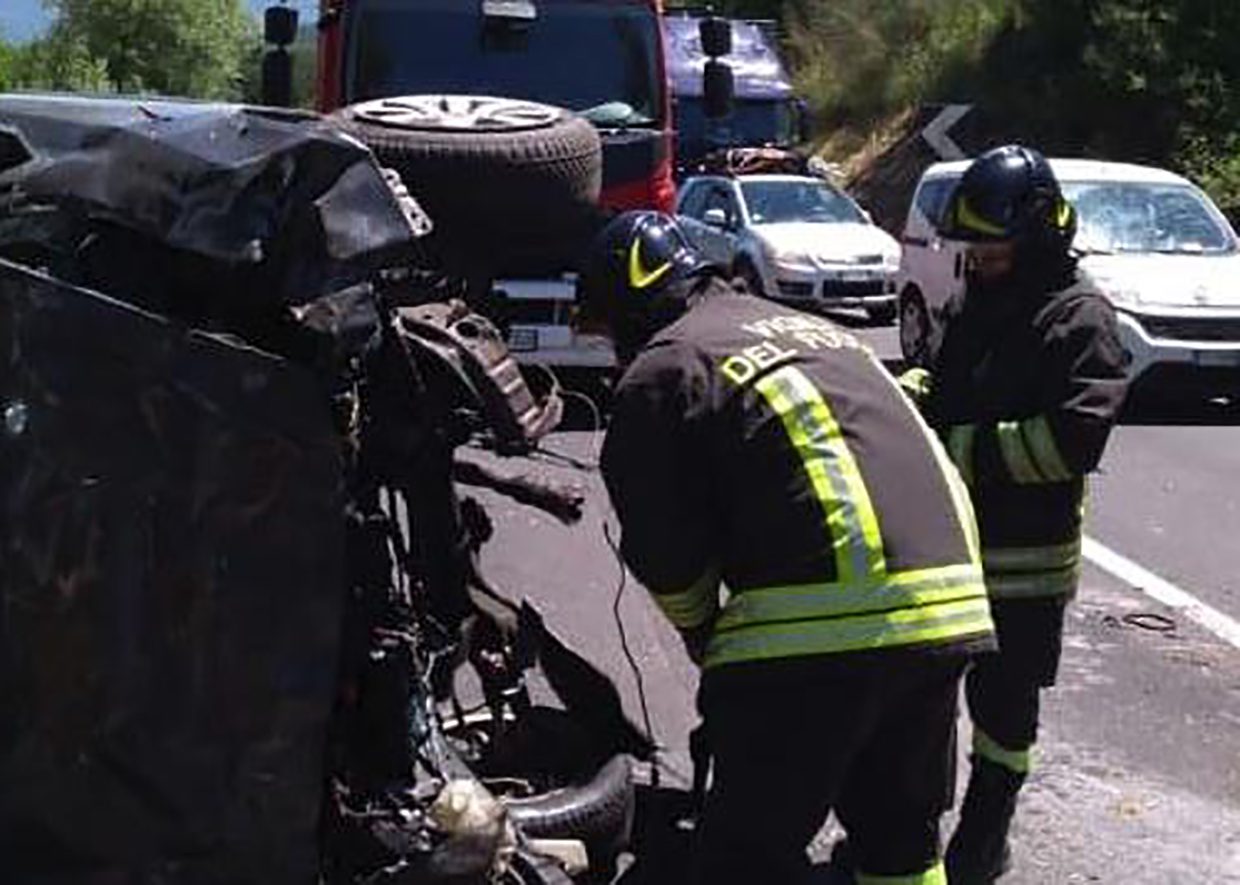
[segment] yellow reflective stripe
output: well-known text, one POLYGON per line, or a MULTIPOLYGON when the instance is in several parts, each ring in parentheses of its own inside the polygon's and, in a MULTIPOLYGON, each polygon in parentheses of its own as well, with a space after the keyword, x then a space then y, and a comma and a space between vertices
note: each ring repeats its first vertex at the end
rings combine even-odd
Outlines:
POLYGON ((1066 229, 1072 220, 1074 213, 1073 206, 1066 200, 1061 198, 1058 207, 1056 218, 1056 224, 1061 229, 1066 229))
POLYGON ((857 462, 848 448, 838 423, 815 385, 795 366, 786 366, 759 380, 755 386, 780 418, 799 456, 824 511, 834 547, 838 576, 843 583, 851 583, 886 573, 886 565, 877 518, 857 462))
POLYGON ((794 656, 866 650, 917 644, 943 642, 988 634, 994 631, 988 604, 983 598, 972 598, 911 609, 817 621, 762 625, 724 632, 716 632, 709 645, 705 660, 706 667, 739 662, 785 658, 794 656))
POLYGON ((703 624, 713 616, 718 607, 718 592, 720 577, 719 569, 711 568, 685 590, 677 592, 665 592, 652 589, 651 594, 659 608, 673 625, 681 629, 689 629, 703 624))
POLYGON ((949 489, 957 515, 958 522, 964 535, 971 562, 980 564, 980 547, 979 532, 970 494, 964 480, 939 440, 927 426, 926 433, 933 452, 949 489))
POLYGON ((1027 774, 1033 769, 1033 756, 1032 747, 1021 750, 1010 750, 1005 748, 983 731, 974 726, 972 745, 973 752, 979 756, 1017 773, 1027 774))
POLYGON ((1002 421, 997 423, 996 430, 998 441, 1005 463, 1016 482, 1026 484, 1043 482, 1043 480, 1034 463, 1021 433, 1020 421, 1002 421))
POLYGON ((986 219, 974 211, 966 199, 962 197, 956 203, 956 220, 960 226, 973 231, 1001 238, 1007 234, 1005 228, 986 219))
POLYGON ((974 454, 976 435, 976 426, 972 424, 950 426, 948 434, 948 448, 953 462, 957 467, 964 482, 970 486, 974 484, 975 475, 974 466, 974 454))
MULTIPOLYGON (((980 563, 979 534, 971 497, 960 472, 945 449, 939 437, 930 427, 921 413, 916 408, 909 410, 930 447, 951 494, 959 525, 964 536, 971 563, 980 563)), ((873 361, 879 370, 880 377, 886 378, 891 385, 899 389, 901 385, 886 370, 877 358, 871 355, 873 361)), ((971 452, 966 462, 971 464, 971 452)), ((971 440, 967 443, 971 450, 971 440)))
POLYGON ((944 864, 942 861, 923 873, 895 876, 888 876, 868 874, 858 871, 855 875, 856 885, 949 885, 944 864))
POLYGON ((1081 557, 1082 542, 1079 537, 1074 540, 1063 544, 1025 547, 986 547, 982 553, 982 559, 987 572, 1028 572, 1060 570, 1078 564, 1081 557))
POLYGON ((781 621, 810 620, 886 611, 975 598, 986 598, 986 590, 981 569, 975 565, 964 564, 892 574, 884 580, 851 585, 836 582, 744 589, 733 592, 716 625, 717 632, 781 621))
POLYGON ((1073 475, 1061 455, 1055 441, 1053 432, 1046 416, 1040 416, 1023 422, 1023 431, 1025 440, 1041 474, 1050 482, 1060 482, 1072 480, 1073 475))
POLYGON ((641 239, 637 238, 631 243, 628 268, 630 285, 636 289, 642 289, 651 285, 672 269, 672 263, 668 261, 647 272, 643 266, 640 250, 641 239))
POLYGON ((1064 569, 1032 573, 1018 573, 986 572, 986 586, 991 597, 1004 599, 1045 597, 1050 596, 1071 596, 1075 594, 1080 572, 1079 564, 1064 569))

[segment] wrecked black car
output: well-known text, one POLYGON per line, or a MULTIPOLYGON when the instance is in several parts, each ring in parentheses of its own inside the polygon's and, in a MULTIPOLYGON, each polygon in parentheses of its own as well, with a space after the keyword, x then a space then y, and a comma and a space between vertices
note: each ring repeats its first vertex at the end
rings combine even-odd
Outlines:
POLYGON ((571 876, 603 878, 626 839, 634 810, 630 760, 650 758, 652 743, 626 719, 611 681, 557 639, 530 605, 511 601, 479 572, 477 552, 492 530, 484 509, 458 487, 484 485, 573 522, 581 504, 569 491, 458 456, 467 444, 512 457, 528 453, 560 417, 558 391, 525 382, 492 323, 458 299, 463 283, 438 269, 422 245, 435 224, 417 204, 417 186, 380 169, 368 149, 313 115, 224 105, 67 97, 0 96, 0 850, 6 883, 565 882, 571 876))

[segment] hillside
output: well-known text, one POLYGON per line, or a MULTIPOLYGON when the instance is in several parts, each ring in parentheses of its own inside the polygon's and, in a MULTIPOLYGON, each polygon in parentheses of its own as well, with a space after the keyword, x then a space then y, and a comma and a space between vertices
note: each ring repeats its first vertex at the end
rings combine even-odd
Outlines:
POLYGON ((816 114, 817 148, 834 160, 852 164, 859 173, 905 116, 933 103, 975 104, 991 133, 973 132, 975 147, 1016 136, 1053 153, 1103 157, 1170 166, 1197 180, 1225 205, 1240 205, 1240 94, 1233 85, 1240 82, 1240 3, 1199 0, 754 0, 718 4, 723 13, 776 17, 782 24, 787 52, 799 87, 816 114))

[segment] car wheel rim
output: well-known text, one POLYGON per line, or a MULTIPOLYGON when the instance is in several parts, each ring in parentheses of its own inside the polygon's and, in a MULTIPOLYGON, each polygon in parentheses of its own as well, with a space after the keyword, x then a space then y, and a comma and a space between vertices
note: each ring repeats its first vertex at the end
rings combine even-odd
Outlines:
POLYGON ((564 113, 559 109, 548 105, 522 100, 481 96, 428 95, 424 96, 401 96, 374 100, 360 104, 351 109, 352 118, 360 122, 396 129, 446 131, 517 131, 544 128, 556 122, 564 113))

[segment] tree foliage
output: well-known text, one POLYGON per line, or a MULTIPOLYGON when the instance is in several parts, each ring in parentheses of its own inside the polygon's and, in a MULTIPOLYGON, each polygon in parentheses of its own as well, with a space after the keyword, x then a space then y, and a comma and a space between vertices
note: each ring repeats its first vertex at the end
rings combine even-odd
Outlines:
POLYGON ((1240 204, 1240 4, 1234 0, 786 0, 775 2, 735 0, 718 6, 744 7, 744 14, 771 14, 782 19, 796 78, 822 126, 864 129, 913 105, 926 102, 967 102, 979 104, 1013 131, 1053 152, 1149 162, 1178 168, 1208 187, 1222 202, 1240 204))
POLYGON ((906 105, 930 98, 940 82, 964 78, 975 68, 990 38, 1009 16, 1012 0, 805 0, 785 5, 784 21, 788 31, 788 48, 799 82, 822 120, 828 123, 867 123, 906 105))
POLYGON ((44 50, 53 54, 79 54, 102 65, 108 87, 123 92, 144 92, 210 98, 234 98, 240 95, 243 63, 258 40, 256 24, 240 0, 46 0, 55 17, 49 36, 42 43, 44 50))

